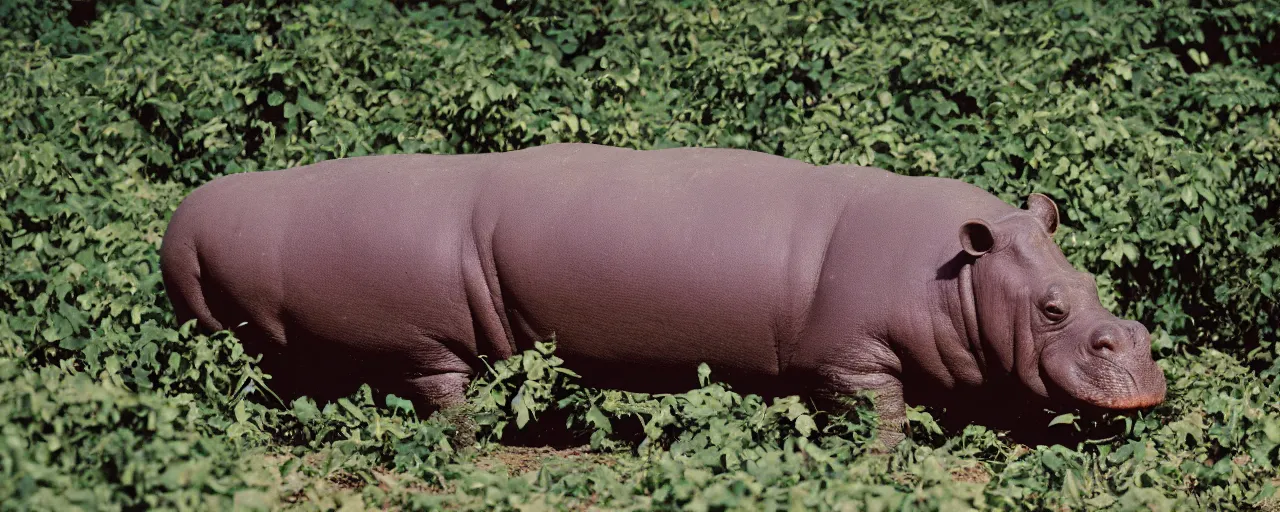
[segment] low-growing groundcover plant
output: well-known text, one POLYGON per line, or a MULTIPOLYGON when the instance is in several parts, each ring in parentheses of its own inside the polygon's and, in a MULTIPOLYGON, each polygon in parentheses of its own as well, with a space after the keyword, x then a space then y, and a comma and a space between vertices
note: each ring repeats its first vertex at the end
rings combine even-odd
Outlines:
POLYGON ((57 1, 0 1, 0 482, 0 509, 230 509, 855 509, 1280 509, 1280 394, 1276 296, 1280 291, 1280 5, 1275 2, 980 2, 795 0, 646 2, 145 0, 57 1), (703 388, 679 395, 641 395, 580 387, 546 344, 493 366, 470 390, 481 444, 455 447, 450 422, 417 419, 407 401, 368 389, 334 403, 278 402, 269 380, 228 333, 205 335, 176 324, 160 283, 156 252, 168 217, 186 192, 220 174, 284 168, 325 159, 379 153, 500 151, 559 141, 585 141, 630 147, 711 146, 748 148, 822 164, 841 162, 964 179, 1017 204, 1032 190, 1052 195, 1064 212, 1058 239, 1073 264, 1097 274, 1105 306, 1148 325, 1170 384, 1167 403, 1137 416, 1086 420, 1061 410, 1048 430, 1089 433, 1062 444, 1021 444, 1007 433, 979 425, 942 426, 938 410, 911 410, 912 439, 889 454, 870 451, 875 418, 864 406, 836 416, 794 398, 768 402, 727 389, 704 367, 703 388))

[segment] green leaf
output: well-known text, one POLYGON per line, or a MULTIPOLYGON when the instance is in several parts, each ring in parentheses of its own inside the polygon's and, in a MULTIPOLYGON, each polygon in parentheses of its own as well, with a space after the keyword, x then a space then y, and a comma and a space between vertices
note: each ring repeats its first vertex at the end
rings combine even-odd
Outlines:
POLYGON ((1055 416, 1049 423, 1048 426, 1063 425, 1074 425, 1079 418, 1079 417, 1072 413, 1066 413, 1055 416))
POLYGON ((1132 262, 1138 262, 1140 254, 1139 254, 1137 246, 1129 243, 1121 242, 1119 244, 1122 252, 1127 259, 1132 262))
POLYGON ((1202 239, 1198 227, 1191 225, 1186 228, 1186 235, 1188 240, 1193 247, 1199 247, 1202 243, 1202 239))
POLYGON ((248 414, 245 408, 245 401, 238 401, 233 408, 234 416, 237 422, 242 423, 248 422, 249 418, 248 414))
POLYGON ((361 422, 367 422, 369 421, 366 415, 347 398, 340 398, 336 402, 353 417, 361 422))
POLYGON ((406 414, 413 414, 414 410, 415 410, 412 401, 398 397, 389 393, 385 398, 386 406, 394 410, 402 412, 406 414))
POLYGON ((697 369, 697 373, 698 379, 700 386, 707 386, 710 382, 711 368, 705 363, 700 363, 697 369))
POLYGON ((1197 196, 1196 190, 1192 187, 1183 187, 1181 194, 1181 198, 1184 203, 1190 206, 1194 206, 1198 203, 1196 202, 1197 196))
POLYGON ((587 412, 585 417, 586 421, 597 429, 608 433, 612 433, 612 425, 608 418, 596 407, 593 405, 587 412))
POLYGON ((798 433, 802 436, 808 436, 817 430, 817 425, 811 416, 806 414, 798 417, 795 421, 795 427, 798 433))
POLYGON ((325 106, 314 101, 305 94, 299 93, 297 101, 298 106, 310 113, 314 115, 319 115, 325 113, 325 106))

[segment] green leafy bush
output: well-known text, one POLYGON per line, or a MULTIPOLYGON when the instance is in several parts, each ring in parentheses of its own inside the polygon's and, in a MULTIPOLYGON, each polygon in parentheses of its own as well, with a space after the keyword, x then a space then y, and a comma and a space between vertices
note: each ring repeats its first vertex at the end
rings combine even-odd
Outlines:
MULTIPOLYGON (((0 508, 409 508, 508 509, 594 507, 614 509, 940 508, 1275 508, 1280 458, 1279 312, 1280 278, 1280 3, 1181 0, 1159 3, 772 0, 757 2, 445 2, 214 0, 16 2, 0 4, 0 469, 0 508), (367 154, 501 151, 560 141, 585 141, 630 147, 713 146, 747 148, 817 163, 851 163, 968 180, 1017 205, 1033 190, 1052 195, 1065 215, 1058 239, 1071 262, 1098 275, 1104 304, 1151 327, 1170 383, 1170 401, 1150 413, 1119 421, 1116 436, 1069 445, 1026 447, 980 425, 944 432, 925 409, 910 411, 915 441, 885 456, 864 450, 875 420, 865 409, 833 417, 793 399, 769 403, 713 383, 684 395, 650 396, 579 387, 547 345, 500 363, 471 389, 483 440, 478 447, 453 446, 451 425, 415 419, 406 401, 365 390, 332 404, 280 403, 267 392, 271 382, 231 337, 179 330, 163 293, 156 254, 167 218, 186 192, 213 177, 367 154), (551 460, 527 460, 507 442, 548 419, 592 449, 550 450, 551 460)), ((1054 429, 1086 428, 1064 415, 1054 429)))

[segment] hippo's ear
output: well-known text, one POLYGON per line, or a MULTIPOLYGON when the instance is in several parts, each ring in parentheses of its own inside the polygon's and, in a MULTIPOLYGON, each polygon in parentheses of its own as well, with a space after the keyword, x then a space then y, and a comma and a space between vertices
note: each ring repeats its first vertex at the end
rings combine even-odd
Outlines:
POLYGON ((982 256, 994 248, 995 242, 995 238, 990 226, 986 222, 979 219, 971 219, 963 224, 960 230, 960 241, 965 252, 970 255, 976 257, 982 256))
POLYGON ((1048 234, 1053 235, 1056 231, 1059 224, 1059 214, 1057 206, 1051 198, 1039 193, 1033 193, 1028 197, 1027 204, 1027 208, 1041 223, 1048 234))

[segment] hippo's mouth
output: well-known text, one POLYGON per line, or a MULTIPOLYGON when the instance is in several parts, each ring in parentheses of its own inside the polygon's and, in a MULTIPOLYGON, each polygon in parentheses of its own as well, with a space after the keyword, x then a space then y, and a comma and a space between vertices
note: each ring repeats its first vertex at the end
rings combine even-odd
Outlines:
POLYGON ((1134 396, 1116 397, 1110 397, 1106 396, 1082 398, 1082 400, 1090 405, 1106 409, 1117 410, 1133 410, 1149 408, 1162 403, 1164 399, 1164 393, 1158 394, 1146 394, 1134 396))
POLYGON ((1136 373, 1105 357, 1088 357, 1086 363, 1047 367, 1050 381, 1068 396, 1085 405, 1105 410, 1122 411, 1145 409, 1162 403, 1165 399, 1166 387, 1162 370, 1152 361, 1149 366, 1144 365, 1136 373))

